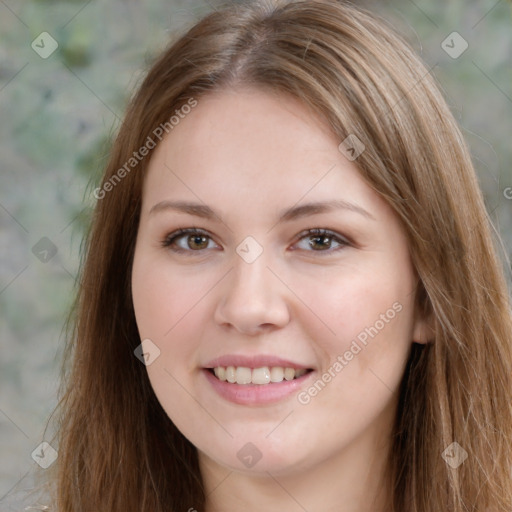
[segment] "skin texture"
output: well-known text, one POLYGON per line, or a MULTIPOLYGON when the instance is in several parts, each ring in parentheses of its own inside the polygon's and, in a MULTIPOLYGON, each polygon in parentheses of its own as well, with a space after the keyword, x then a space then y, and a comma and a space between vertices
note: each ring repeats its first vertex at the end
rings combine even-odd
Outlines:
POLYGON ((157 398, 180 431, 198 448, 202 474, 208 490, 207 511, 255 510, 380 511, 387 491, 379 488, 396 406, 396 394, 412 342, 426 342, 425 322, 415 318, 413 306, 417 279, 411 263, 404 230, 389 206, 364 182, 353 163, 337 147, 341 143, 315 115, 295 99, 252 89, 232 89, 205 96, 155 149, 144 185, 142 209, 132 272, 133 302, 141 340, 150 338, 161 354, 146 368, 157 398), (296 393, 277 403, 265 405, 238 405, 219 397, 201 370, 214 357, 230 354, 278 356, 315 369, 301 389, 306 390, 348 350, 356 337, 394 306, 399 310, 367 343, 307 404, 300 403, 296 393), (277 223, 280 210, 311 202, 342 199, 365 209, 371 218, 346 208, 277 223), (158 202, 179 200, 209 205, 221 218, 206 219, 169 209, 149 212, 158 202), (203 241, 187 234, 174 242, 181 254, 161 245, 164 239, 180 228, 199 228, 209 235, 203 241), (264 251, 249 264, 235 250, 250 235, 264 251), (236 455, 250 441, 262 456, 250 469, 236 455), (301 233, 309 228, 328 228, 349 244, 301 233))

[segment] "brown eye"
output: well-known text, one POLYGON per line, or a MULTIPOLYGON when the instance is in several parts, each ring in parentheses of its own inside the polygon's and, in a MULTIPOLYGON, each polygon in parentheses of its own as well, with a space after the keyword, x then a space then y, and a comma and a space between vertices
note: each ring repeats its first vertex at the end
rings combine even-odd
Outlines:
POLYGON ((190 235, 186 238, 188 245, 188 247, 192 249, 203 249, 207 247, 208 243, 208 237, 207 237, 203 235, 190 235))
POLYGON ((173 252, 199 252, 205 249, 208 249, 209 242, 212 241, 208 234, 205 233, 200 230, 193 228, 189 228, 185 229, 181 229, 169 235, 163 240, 161 246, 170 248, 173 252))
POLYGON ((323 235, 319 236, 315 236, 310 238, 309 243, 312 248, 317 248, 321 250, 325 250, 329 249, 332 243, 332 238, 326 235, 323 235))
POLYGON ((307 245, 298 248, 311 252, 319 252, 332 253, 350 245, 350 242, 343 237, 329 230, 314 228, 315 229, 310 229, 300 234, 299 242, 307 241, 307 245))

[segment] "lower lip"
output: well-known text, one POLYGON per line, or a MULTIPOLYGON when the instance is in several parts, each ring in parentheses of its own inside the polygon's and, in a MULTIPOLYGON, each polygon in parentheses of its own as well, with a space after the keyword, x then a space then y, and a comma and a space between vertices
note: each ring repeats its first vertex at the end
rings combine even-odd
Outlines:
POLYGON ((304 384, 315 372, 311 371, 300 377, 289 381, 284 380, 279 383, 272 383, 260 385, 252 384, 246 384, 242 385, 220 380, 216 377, 207 369, 203 369, 203 373, 213 388, 220 396, 229 401, 241 405, 255 405, 275 403, 285 399, 291 395, 298 392, 304 384))

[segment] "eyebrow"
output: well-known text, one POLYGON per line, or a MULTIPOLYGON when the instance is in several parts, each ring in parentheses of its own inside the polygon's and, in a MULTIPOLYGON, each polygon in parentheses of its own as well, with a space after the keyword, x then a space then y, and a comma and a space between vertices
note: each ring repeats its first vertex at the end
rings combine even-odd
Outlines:
MULTIPOLYGON (((278 217, 277 223, 288 222, 311 215, 330 212, 336 210, 342 209, 352 211, 372 220, 376 220, 376 218, 366 210, 360 206, 356 204, 342 200, 332 200, 321 202, 312 202, 304 204, 300 206, 294 206, 281 211, 278 217)), ((167 210, 173 210, 207 219, 213 220, 216 218, 223 222, 221 216, 208 206, 204 204, 181 201, 174 201, 164 200, 154 205, 149 212, 150 215, 167 210)))

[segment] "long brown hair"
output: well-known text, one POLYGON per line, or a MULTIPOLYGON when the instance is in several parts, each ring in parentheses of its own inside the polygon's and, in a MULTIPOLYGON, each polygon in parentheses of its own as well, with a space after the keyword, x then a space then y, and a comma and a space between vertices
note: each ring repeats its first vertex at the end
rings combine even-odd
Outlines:
POLYGON ((491 228, 466 144, 430 73, 406 43, 383 21, 358 7, 339 1, 252 1, 211 13, 180 37, 158 58, 131 102, 111 152, 110 161, 103 176, 102 189, 87 236, 76 302, 70 320, 71 327, 63 369, 63 391, 58 410, 58 459, 55 465, 55 504, 60 512, 124 511, 157 512, 204 510, 205 496, 195 447, 178 431, 155 398, 144 366, 133 354, 140 342, 131 299, 131 268, 141 205, 142 186, 150 156, 127 168, 125 163, 183 104, 225 87, 244 85, 292 95, 322 117, 341 141, 353 133, 366 145, 356 162, 362 176, 390 205, 404 224, 419 283, 416 293, 418 313, 431 318, 432 340, 426 345, 413 344, 401 387, 389 465, 392 499, 391 510, 398 512, 480 511, 510 512, 512 505, 512 323, 503 269, 494 249, 491 228), (469 457, 456 469, 445 461, 443 454, 456 441, 469 457))

